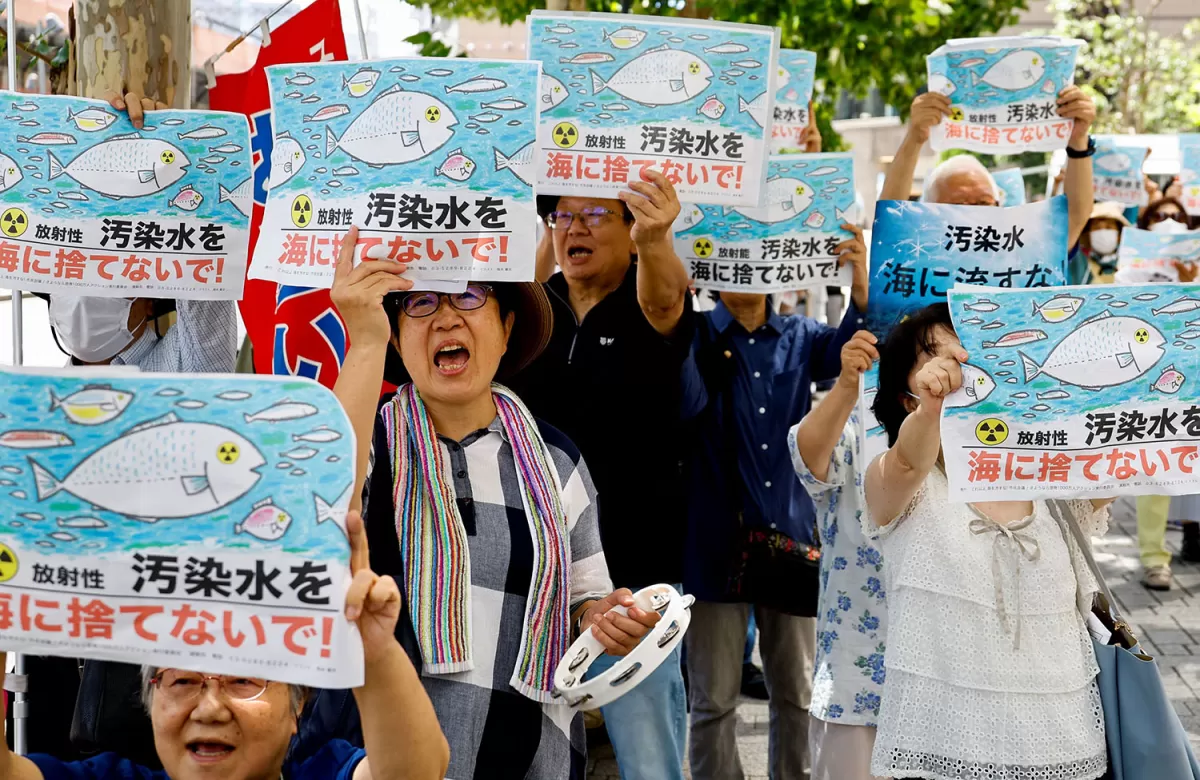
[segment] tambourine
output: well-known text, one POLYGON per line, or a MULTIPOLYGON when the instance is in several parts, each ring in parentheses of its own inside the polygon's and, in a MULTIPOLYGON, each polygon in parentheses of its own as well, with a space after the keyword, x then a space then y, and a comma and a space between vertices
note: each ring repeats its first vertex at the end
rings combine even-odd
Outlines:
MULTIPOLYGON (((693 596, 679 594, 671 585, 659 584, 642 589, 633 596, 635 607, 646 611, 660 612, 661 618, 635 649, 605 672, 591 679, 584 679, 589 667, 606 652, 605 648, 593 635, 592 630, 584 630, 568 650, 554 674, 554 697, 562 699, 573 710, 593 710, 611 703, 634 688, 663 662, 680 643, 690 623, 690 607, 694 601, 693 596)), ((612 611, 627 615, 627 608, 617 605, 612 611)))

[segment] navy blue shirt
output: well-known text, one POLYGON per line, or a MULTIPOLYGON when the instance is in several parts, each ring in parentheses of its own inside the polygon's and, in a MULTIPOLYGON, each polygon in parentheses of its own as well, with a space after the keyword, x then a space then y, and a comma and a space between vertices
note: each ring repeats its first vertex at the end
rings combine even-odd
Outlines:
POLYGON ((684 576, 685 590, 703 600, 720 601, 728 580, 729 568, 740 536, 738 514, 741 510, 744 526, 776 530, 804 543, 813 544, 815 514, 812 502, 796 476, 786 444, 788 430, 811 409, 811 383, 836 378, 841 370, 840 348, 862 327, 863 317, 852 303, 838 329, 804 316, 782 317, 772 312, 765 324, 748 334, 721 302, 715 309, 701 316, 692 353, 683 368, 682 377, 685 416, 694 418, 696 442, 689 465, 689 517, 684 576), (736 454, 738 480, 729 480, 731 450, 736 454), (726 399, 720 387, 731 387, 732 397, 726 399), (715 376, 722 371, 732 372, 723 381, 715 376), (730 411, 735 422, 732 432, 728 428, 730 411))
MULTIPOLYGON (((32 755, 28 758, 37 766, 47 780, 170 780, 165 772, 140 766, 113 753, 104 753, 82 762, 64 762, 48 755, 32 755)), ((332 740, 309 758, 301 762, 286 762, 283 768, 282 780, 350 780, 358 764, 366 755, 365 751, 341 740, 332 740)))

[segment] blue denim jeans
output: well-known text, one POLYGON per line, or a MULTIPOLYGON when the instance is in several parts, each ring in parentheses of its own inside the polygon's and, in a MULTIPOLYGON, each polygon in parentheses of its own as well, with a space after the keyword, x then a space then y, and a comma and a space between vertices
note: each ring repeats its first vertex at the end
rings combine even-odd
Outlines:
MULTIPOLYGON (((687 729, 686 697, 681 668, 681 643, 655 671, 617 701, 601 708, 622 780, 683 780, 683 764, 685 756, 687 729)), ((595 661, 589 670, 588 677, 599 675, 621 659, 606 654, 595 661)))

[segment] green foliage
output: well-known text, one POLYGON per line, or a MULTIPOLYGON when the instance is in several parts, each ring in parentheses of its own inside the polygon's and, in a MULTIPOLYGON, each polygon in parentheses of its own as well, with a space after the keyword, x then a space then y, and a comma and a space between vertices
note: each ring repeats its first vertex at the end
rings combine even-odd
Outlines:
MULTIPOLYGON (((441 41, 435 39, 429 31, 422 31, 404 39, 404 42, 418 46, 418 55, 429 57, 449 57, 452 49, 441 41)), ((466 57, 465 51, 456 56, 466 57)))
MULTIPOLYGON (((1164 37, 1150 28, 1148 16, 1140 15, 1128 0, 1053 0, 1051 7, 1056 19, 1054 34, 1084 39, 1089 44, 1079 55, 1075 82, 1094 98, 1097 108, 1096 132, 1105 133, 1170 133, 1200 130, 1200 21, 1194 21, 1185 28, 1182 38, 1164 37)), ((1154 0, 1148 10, 1151 15, 1161 0, 1154 0)))

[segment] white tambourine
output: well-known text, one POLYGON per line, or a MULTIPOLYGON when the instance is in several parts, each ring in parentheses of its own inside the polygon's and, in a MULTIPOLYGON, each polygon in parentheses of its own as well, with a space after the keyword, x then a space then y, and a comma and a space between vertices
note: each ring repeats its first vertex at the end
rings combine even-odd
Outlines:
MULTIPOLYGON (((585 681, 584 677, 592 663, 607 651, 590 630, 585 630, 569 649, 557 669, 554 677, 555 697, 560 697, 574 710, 593 710, 612 702, 631 690, 656 669, 678 645, 690 624, 690 607, 694 601, 693 596, 681 595, 671 585, 659 584, 642 589, 633 596, 635 607, 646 611, 660 612, 661 618, 635 649, 602 674, 585 681)), ((618 606, 611 611, 627 614, 626 607, 618 606)))

